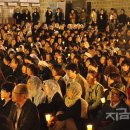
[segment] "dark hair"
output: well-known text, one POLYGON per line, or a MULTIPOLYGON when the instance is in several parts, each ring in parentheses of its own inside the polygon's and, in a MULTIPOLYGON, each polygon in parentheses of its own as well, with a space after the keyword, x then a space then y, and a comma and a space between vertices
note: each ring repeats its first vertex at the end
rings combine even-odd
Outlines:
POLYGON ((130 60, 129 59, 125 59, 122 63, 121 65, 123 66, 124 65, 130 66, 130 60))
POLYGON ((11 57, 10 59, 9 55, 5 55, 5 57, 4 57, 7 61, 11 62, 11 57))
POLYGON ((9 82, 4 82, 1 86, 1 90, 4 90, 8 92, 12 92, 12 90, 13 90, 15 85, 13 84, 15 83, 9 82))
POLYGON ((104 73, 106 76, 111 74, 112 73, 119 73, 119 69, 115 66, 114 65, 110 66, 107 66, 104 71, 104 73))
POLYGON ((80 55, 76 55, 73 57, 77 59, 80 64, 81 62, 81 56, 80 55))
POLYGON ((115 81, 116 82, 121 82, 121 75, 118 73, 113 73, 109 74, 109 77, 115 81))
POLYGON ((63 76, 65 72, 64 71, 61 65, 59 64, 55 64, 54 63, 53 68, 56 72, 58 75, 63 76))
POLYGON ((6 81, 14 83, 18 84, 16 83, 18 83, 18 79, 14 76, 12 75, 10 75, 6 77, 6 81))
POLYGON ((67 70, 77 71, 75 72, 78 73, 79 71, 78 67, 75 63, 71 63, 69 64, 64 68, 67 70))
POLYGON ((108 60, 111 60, 114 66, 115 65, 116 67, 117 63, 117 57, 113 56, 108 57, 108 60))
POLYGON ((2 115, 0 115, 0 130, 14 130, 13 125, 13 124, 6 116, 2 115))
POLYGON ((39 73, 38 67, 34 64, 30 64, 26 67, 29 68, 33 73, 33 74, 37 76, 39 73))
POLYGON ((42 80, 45 80, 52 79, 52 72, 48 67, 44 67, 43 71, 42 72, 42 80))

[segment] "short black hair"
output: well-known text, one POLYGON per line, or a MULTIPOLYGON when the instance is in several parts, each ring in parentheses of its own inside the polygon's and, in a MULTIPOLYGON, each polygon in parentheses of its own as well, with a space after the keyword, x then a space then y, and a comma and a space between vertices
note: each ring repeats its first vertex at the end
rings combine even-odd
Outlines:
POLYGON ((72 63, 68 64, 65 68, 67 70, 77 71, 75 72, 78 73, 79 71, 79 70, 78 66, 74 63, 72 63))
POLYGON ((4 90, 8 92, 12 92, 12 90, 13 90, 15 86, 14 83, 10 82, 4 82, 1 86, 1 90, 4 90))

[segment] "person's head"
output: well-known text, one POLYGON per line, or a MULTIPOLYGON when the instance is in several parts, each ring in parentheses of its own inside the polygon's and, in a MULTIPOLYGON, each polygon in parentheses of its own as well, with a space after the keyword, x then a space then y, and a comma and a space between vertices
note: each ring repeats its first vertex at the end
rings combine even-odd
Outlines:
POLYGON ((25 55, 27 55, 31 53, 31 47, 29 45, 25 45, 24 47, 24 51, 25 55))
POLYGON ((59 76, 63 76, 64 72, 62 66, 63 65, 58 64, 54 64, 52 68, 52 73, 53 77, 58 75, 59 76))
POLYGON ((105 70, 104 71, 105 76, 109 76, 111 73, 119 73, 119 69, 115 66, 106 66, 105 70))
POLYGON ((104 55, 102 55, 100 59, 100 63, 103 65, 106 65, 107 57, 104 55))
POLYGON ((65 67, 66 71, 67 74, 69 78, 76 78, 77 73, 79 72, 78 67, 75 63, 71 63, 69 64, 65 67))
POLYGON ((23 83, 16 85, 13 90, 12 93, 12 101, 17 103, 17 104, 21 105, 21 103, 25 102, 27 100, 28 96, 28 92, 27 85, 25 84, 21 84, 23 83))
POLYGON ((11 120, 9 120, 6 116, 2 115, 0 115, 0 130, 14 130, 13 126, 13 122, 12 124, 11 120))
POLYGON ((41 89, 42 85, 42 81, 36 76, 32 76, 28 79, 27 83, 27 87, 29 92, 29 96, 31 93, 31 96, 35 96, 37 94, 37 90, 41 89))
POLYGON ((122 7, 121 12, 121 14, 125 14, 125 11, 122 7))
POLYGON ((121 75, 118 73, 110 73, 108 77, 108 84, 109 86, 114 83, 118 83, 116 82, 120 83, 121 81, 121 75))
POLYGON ((124 93, 125 92, 120 89, 116 88, 112 88, 110 92, 110 101, 112 104, 113 105, 120 102, 122 99, 126 98, 126 94, 124 93))
POLYGON ((18 81, 17 77, 16 77, 13 75, 9 75, 6 77, 6 81, 16 84, 18 83, 18 81))
POLYGON ((74 58, 74 63, 76 64, 81 63, 81 56, 79 55, 75 55, 74 58))
POLYGON ((24 63, 34 64, 32 63, 34 62, 32 57, 30 56, 25 56, 24 59, 24 63))
POLYGON ((5 65, 9 65, 11 61, 11 59, 7 54, 3 59, 3 61, 5 65))
POLYGON ((12 90, 13 90, 15 85, 13 83, 9 82, 4 82, 1 86, 1 99, 5 99, 6 100, 10 99, 12 94, 12 90))
POLYGON ((130 61, 128 60, 124 60, 121 65, 122 70, 126 72, 130 70, 130 61))
POLYGON ((91 71, 88 72, 86 79, 88 83, 88 84, 93 85, 96 80, 97 76, 97 72, 91 70, 91 71))
POLYGON ((81 85, 77 82, 71 82, 71 83, 67 85, 67 89, 66 94, 67 98, 71 99, 80 98, 81 98, 82 93, 82 89, 81 85))
POLYGON ((13 58, 10 64, 10 66, 12 69, 16 69, 18 67, 19 63, 19 59, 15 58, 13 58))
POLYGON ((47 80, 43 81, 43 90, 46 94, 48 98, 48 100, 50 100, 51 101, 53 97, 56 93, 58 93, 62 96, 60 87, 57 81, 52 79, 47 80))
POLYGON ((29 64, 27 67, 27 75, 29 76, 33 76, 36 75, 34 76, 38 75, 39 71, 38 73, 38 67, 34 64, 29 64))
POLYGON ((114 56, 110 56, 107 60, 107 64, 108 66, 115 65, 116 67, 117 62, 117 58, 114 56))

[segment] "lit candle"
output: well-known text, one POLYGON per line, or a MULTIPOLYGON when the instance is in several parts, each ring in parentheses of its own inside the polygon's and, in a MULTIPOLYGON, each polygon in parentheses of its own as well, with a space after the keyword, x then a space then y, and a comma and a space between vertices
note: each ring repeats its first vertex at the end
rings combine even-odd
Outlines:
POLYGON ((88 126, 87 124, 87 130, 92 130, 92 126, 93 127, 90 123, 88 126))
POLYGON ((47 122, 49 122, 51 118, 51 115, 50 114, 46 114, 45 117, 47 122))
POLYGON ((101 97, 101 102, 104 103, 105 103, 105 97, 103 97, 102 99, 101 97))

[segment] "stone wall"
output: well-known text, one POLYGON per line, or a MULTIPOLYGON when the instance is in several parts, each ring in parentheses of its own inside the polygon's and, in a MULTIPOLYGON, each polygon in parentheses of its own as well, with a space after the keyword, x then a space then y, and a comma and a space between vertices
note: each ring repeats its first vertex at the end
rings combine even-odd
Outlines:
POLYGON ((130 0, 86 0, 86 4, 87 2, 91 2, 92 8, 97 9, 95 10, 100 10, 102 8, 108 11, 112 8, 118 9, 117 10, 119 13, 120 11, 121 10, 119 9, 124 8, 127 14, 130 13, 130 0))
MULTIPOLYGON (((70 2, 71 1, 72 3, 72 7, 76 9, 81 9, 83 7, 87 8, 87 2, 91 2, 92 9, 93 8, 97 9, 95 10, 100 10, 102 8, 108 11, 109 11, 111 7, 112 9, 112 7, 117 9, 118 13, 122 7, 123 8, 125 9, 127 14, 129 13, 130 15, 130 0, 70 0, 66 0, 66 2, 70 2)), ((1 10, 0 11, 0 23, 7 23, 9 21, 10 23, 11 16, 12 18, 11 14, 9 14, 10 11, 8 10, 13 9, 18 7, 9 7, 8 8, 7 3, 3 6, 0 6, 1 10)), ((61 1, 59 0, 40 0, 40 10, 41 22, 45 22, 45 14, 48 4, 46 4, 50 1, 55 2, 61 1)), ((22 8, 29 8, 30 11, 32 11, 34 7, 31 7, 31 3, 28 7, 19 7, 22 8)))

